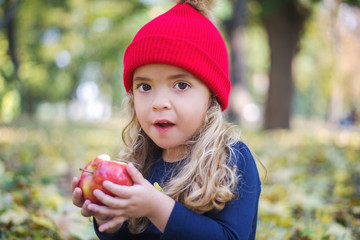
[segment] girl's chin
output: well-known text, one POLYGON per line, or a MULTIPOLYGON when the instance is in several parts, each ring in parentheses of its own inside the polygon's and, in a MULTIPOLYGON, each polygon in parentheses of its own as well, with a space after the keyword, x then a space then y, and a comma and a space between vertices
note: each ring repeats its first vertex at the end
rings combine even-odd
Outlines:
POLYGON ((176 150, 174 151, 179 150, 183 150, 185 147, 183 142, 179 144, 173 143, 173 144, 168 141, 166 142, 160 141, 162 142, 158 141, 154 141, 156 145, 164 150, 176 150))
POLYGON ((159 144, 155 142, 157 146, 163 149, 164 150, 176 149, 177 148, 181 146, 179 145, 163 144, 159 143, 159 144))

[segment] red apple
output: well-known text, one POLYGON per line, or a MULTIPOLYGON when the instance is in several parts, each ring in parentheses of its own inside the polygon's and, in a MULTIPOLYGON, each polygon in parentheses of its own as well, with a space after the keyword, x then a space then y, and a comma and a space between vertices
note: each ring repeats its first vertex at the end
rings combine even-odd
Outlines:
POLYGON ((127 164, 123 162, 112 161, 108 155, 103 154, 90 161, 84 169, 79 169, 83 171, 82 172, 79 183, 79 186, 82 190, 84 199, 100 205, 104 205, 93 194, 94 190, 98 189, 109 195, 114 196, 110 191, 103 187, 103 183, 106 179, 116 184, 128 186, 132 186, 133 182, 131 178, 128 174, 126 168, 127 164))

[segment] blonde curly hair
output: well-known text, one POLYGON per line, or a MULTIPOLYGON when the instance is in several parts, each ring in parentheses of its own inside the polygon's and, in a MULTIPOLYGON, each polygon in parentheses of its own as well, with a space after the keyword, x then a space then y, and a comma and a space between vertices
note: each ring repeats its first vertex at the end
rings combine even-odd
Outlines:
MULTIPOLYGON (((163 187, 164 193, 171 197, 182 204, 189 209, 200 214, 213 210, 220 210, 224 208, 225 203, 236 197, 235 190, 239 178, 236 166, 230 162, 229 155, 232 150, 231 146, 241 138, 235 130, 234 126, 224 121, 221 106, 213 95, 209 101, 209 107, 203 123, 197 133, 185 143, 187 151, 179 169, 163 187)), ((122 135, 124 146, 119 155, 120 159, 133 163, 146 178, 148 174, 153 160, 156 153, 161 150, 146 134, 142 129, 135 114, 133 96, 130 91, 124 102, 131 116, 130 121, 124 129, 122 135)), ((133 233, 137 234, 145 230, 149 221, 145 218, 130 219, 129 224, 129 230, 133 233)))

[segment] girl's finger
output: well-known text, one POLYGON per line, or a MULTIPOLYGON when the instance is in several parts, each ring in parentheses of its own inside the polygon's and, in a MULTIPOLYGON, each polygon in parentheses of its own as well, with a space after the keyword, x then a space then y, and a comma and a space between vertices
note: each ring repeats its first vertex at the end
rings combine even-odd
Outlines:
POLYGON ((125 199, 130 198, 131 194, 131 190, 129 186, 124 186, 116 184, 110 181, 104 181, 103 184, 103 186, 117 196, 117 197, 125 199))
POLYGON ((126 218, 122 216, 117 216, 119 217, 115 217, 111 220, 99 226, 98 230, 101 232, 105 231, 109 229, 111 229, 115 227, 123 224, 126 219, 126 218))
MULTIPOLYGON (((115 208, 114 207, 114 202, 116 202, 116 201, 121 199, 119 198, 115 198, 111 196, 106 194, 100 190, 96 189, 93 193, 95 197, 99 200, 105 205, 109 207, 115 208)), ((116 208, 121 208, 120 204, 117 204, 118 207, 116 208)))
POLYGON ((72 193, 77 186, 78 188, 79 179, 76 177, 74 177, 72 181, 72 193))
POLYGON ((83 206, 84 202, 82 195, 82 193, 81 189, 77 187, 77 188, 74 189, 72 195, 72 201, 74 205, 81 208, 83 206))
MULTIPOLYGON (((126 207, 128 203, 128 201, 126 198, 114 197, 111 196, 106 194, 100 190, 94 190, 94 194, 102 203, 108 207, 115 209, 122 209, 126 207)), ((125 186, 118 186, 121 187, 127 187, 125 186)))
POLYGON ((94 215, 94 211, 93 213, 92 211, 88 209, 88 205, 92 203, 88 200, 86 200, 83 205, 81 210, 81 214, 85 217, 90 217, 94 215))
POLYGON ((102 218, 108 216, 116 216, 124 214, 122 209, 117 209, 111 208, 107 206, 103 206, 95 204, 90 204, 87 206, 87 210, 96 214, 97 215, 102 216, 102 218))

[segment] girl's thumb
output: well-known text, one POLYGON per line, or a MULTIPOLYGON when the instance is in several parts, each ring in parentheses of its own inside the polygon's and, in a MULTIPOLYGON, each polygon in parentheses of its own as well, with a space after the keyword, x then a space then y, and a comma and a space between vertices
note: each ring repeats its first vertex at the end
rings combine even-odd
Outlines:
POLYGON ((130 176, 135 184, 137 184, 141 183, 144 179, 142 175, 138 170, 132 163, 128 163, 127 167, 127 171, 130 176))

